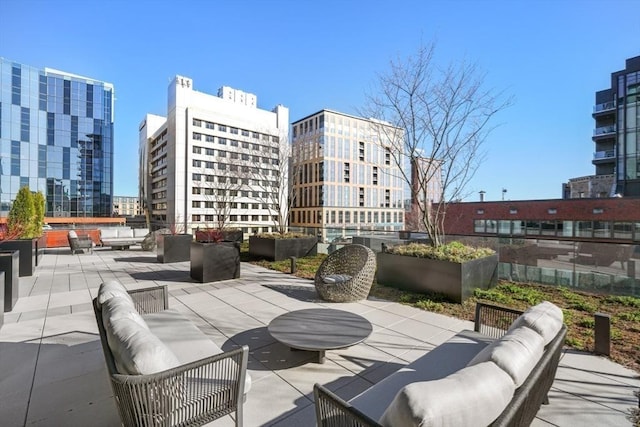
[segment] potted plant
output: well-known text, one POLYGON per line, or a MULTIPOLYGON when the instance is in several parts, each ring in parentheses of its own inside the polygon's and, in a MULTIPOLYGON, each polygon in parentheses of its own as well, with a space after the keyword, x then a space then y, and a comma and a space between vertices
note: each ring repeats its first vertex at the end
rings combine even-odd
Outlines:
POLYGON ((181 262, 190 260, 190 245, 193 240, 193 236, 183 232, 183 227, 178 223, 172 223, 163 230, 166 232, 157 234, 157 258, 158 262, 163 263, 181 262))
POLYGON ((316 256, 317 252, 317 246, 318 240, 316 236, 312 236, 300 233, 288 232, 282 233, 264 233, 249 237, 249 251, 250 255, 264 258, 275 261, 279 261, 294 257, 316 256))
MULTIPOLYGON (((494 127, 493 122, 497 115, 513 103, 510 97, 485 87, 483 72, 474 65, 463 61, 449 65, 436 63, 435 43, 419 46, 417 52, 407 58, 391 61, 390 71, 382 73, 370 93, 362 115, 379 119, 371 124, 371 132, 386 144, 386 160, 397 167, 402 179, 410 190, 411 208, 406 222, 411 231, 424 231, 431 246, 436 250, 445 245, 444 222, 448 206, 461 200, 466 195, 465 188, 483 161, 483 144, 494 127)), ((392 273, 384 271, 390 263, 378 259, 378 277, 392 278, 392 273)), ((438 268, 434 262, 432 269, 438 268)), ((434 282, 433 287, 441 286, 434 282)))
POLYGON ((33 194, 35 218, 35 231, 34 229, 36 240, 36 256, 35 261, 37 266, 40 264, 46 248, 46 236, 44 233, 44 219, 46 207, 46 200, 42 191, 39 191, 33 194))
POLYGON ((15 199, 12 204, 7 220, 7 230, 9 237, 0 243, 0 249, 7 250, 19 250, 19 277, 31 276, 35 270, 37 249, 37 239, 42 233, 42 226, 38 223, 34 201, 34 197, 28 186, 22 186, 18 192, 15 199))
POLYGON ((422 243, 414 243, 385 247, 377 256, 377 282, 383 284, 414 292, 443 294, 455 302, 462 303, 473 294, 474 288, 486 289, 497 284, 497 277, 498 255, 491 248, 474 248, 455 241, 435 247, 422 243))
POLYGON ((229 241, 225 240, 225 235, 222 230, 208 229, 205 231, 200 231, 196 233, 197 239, 191 242, 190 253, 190 274, 193 279, 202 283, 233 279, 240 277, 240 243, 237 241, 229 241))

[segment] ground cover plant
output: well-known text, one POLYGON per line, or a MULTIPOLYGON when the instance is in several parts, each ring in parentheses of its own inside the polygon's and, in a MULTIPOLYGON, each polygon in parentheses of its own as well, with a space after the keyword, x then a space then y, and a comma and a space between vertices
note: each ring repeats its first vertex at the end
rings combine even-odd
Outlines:
MULTIPOLYGON (((403 291, 374 283, 369 296, 389 300, 466 320, 473 320, 475 305, 477 300, 520 309, 524 309, 545 300, 552 302, 562 308, 568 331, 565 345, 578 350, 592 352, 594 348, 594 314, 598 312, 608 314, 611 318, 611 360, 640 373, 640 297, 598 295, 565 288, 531 283, 516 283, 500 280, 498 286, 487 290, 476 290, 474 295, 462 304, 448 302, 442 295, 427 295, 403 291)), ((297 276, 312 279, 326 254, 319 254, 315 256, 296 259, 297 276)), ((290 273, 291 264, 290 260, 276 262, 252 259, 246 255, 246 248, 242 259, 273 270, 290 273)))

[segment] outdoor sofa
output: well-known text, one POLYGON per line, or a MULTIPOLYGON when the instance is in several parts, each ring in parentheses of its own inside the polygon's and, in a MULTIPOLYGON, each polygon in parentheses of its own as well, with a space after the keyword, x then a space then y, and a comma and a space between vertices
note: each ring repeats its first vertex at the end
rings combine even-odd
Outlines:
POLYGON ((108 228, 100 228, 100 238, 102 246, 109 246, 115 249, 127 249, 132 245, 141 244, 146 236, 149 234, 149 228, 143 228, 116 227, 112 227, 108 228))
POLYGON ((101 284, 97 297, 93 299, 93 306, 112 390, 122 423, 126 426, 150 426, 201 425, 235 412, 235 424, 241 427, 243 420, 243 403, 251 386, 251 379, 247 373, 248 347, 244 346, 224 352, 179 311, 168 308, 168 292, 166 286, 148 288, 128 291, 117 280, 101 284))
POLYGON ((536 416, 541 404, 548 403, 547 394, 554 380, 566 334, 566 330, 561 309, 549 302, 544 302, 530 308, 525 312, 479 303, 476 308, 474 331, 462 331, 412 363, 400 369, 347 402, 320 384, 314 386, 317 426, 445 426, 529 426, 536 416))

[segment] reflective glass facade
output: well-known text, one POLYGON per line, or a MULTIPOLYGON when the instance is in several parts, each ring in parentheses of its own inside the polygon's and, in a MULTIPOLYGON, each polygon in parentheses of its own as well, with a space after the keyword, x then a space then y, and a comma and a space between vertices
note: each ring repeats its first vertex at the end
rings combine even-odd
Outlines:
POLYGON ((32 191, 42 191, 47 200, 45 217, 98 217, 111 216, 113 191, 113 114, 114 90, 111 84, 49 69, 38 69, 0 58, 0 216, 7 216, 12 202, 21 186, 28 185, 32 191))

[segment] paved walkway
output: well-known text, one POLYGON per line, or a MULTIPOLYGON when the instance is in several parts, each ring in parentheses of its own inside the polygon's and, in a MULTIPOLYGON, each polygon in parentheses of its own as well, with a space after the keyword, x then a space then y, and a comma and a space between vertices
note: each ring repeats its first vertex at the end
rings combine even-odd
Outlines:
MULTIPOLYGON (((315 422, 312 388, 315 381, 324 384, 348 400, 400 367, 414 360, 462 329, 473 327, 471 323, 382 300, 368 300, 357 303, 331 304, 319 300, 310 281, 243 263, 240 279, 209 284, 196 284, 189 278, 189 263, 158 264, 154 253, 137 250, 119 251, 98 248, 91 254, 71 255, 68 249, 51 249, 43 258, 34 275, 20 279, 20 297, 13 311, 5 314, 5 324, 0 330, 0 424, 5 427, 20 426, 117 426, 119 421, 109 385, 91 302, 101 282, 117 278, 129 289, 168 284, 171 293, 170 306, 183 311, 224 350, 247 343, 250 347, 249 368, 253 383, 245 407, 245 426, 313 426, 315 422), (312 363, 313 353, 290 350, 270 337, 266 327, 274 317, 291 310, 328 306, 361 314, 373 324, 373 334, 362 343, 344 350, 328 351, 326 364, 312 363)), ((630 426, 625 416, 629 408, 639 405, 633 394, 640 386, 639 374, 600 357, 566 350, 550 395, 550 404, 542 407, 533 426, 630 426)), ((217 426, 233 425, 232 418, 226 417, 211 424, 217 426)))

